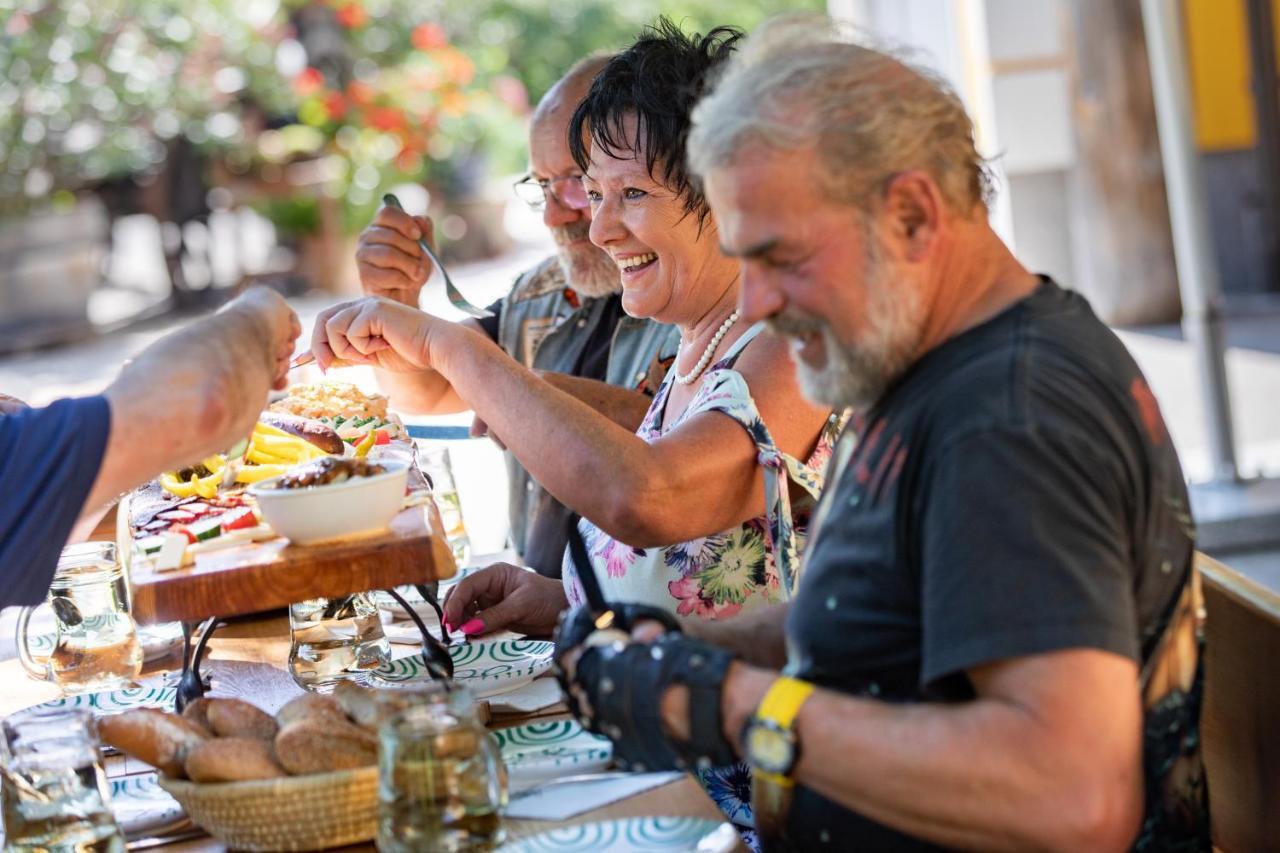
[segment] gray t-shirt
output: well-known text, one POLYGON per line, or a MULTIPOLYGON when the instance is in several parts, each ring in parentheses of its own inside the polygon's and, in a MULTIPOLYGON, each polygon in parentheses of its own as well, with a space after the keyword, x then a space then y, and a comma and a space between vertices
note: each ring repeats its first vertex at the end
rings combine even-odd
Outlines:
MULTIPOLYGON (((1083 298, 1045 279, 1035 293, 991 320, 929 351, 855 426, 859 441, 824 498, 787 626, 792 668, 798 676, 836 690, 896 702, 962 702, 975 696, 965 670, 999 660, 1077 647, 1100 649, 1143 662, 1150 653, 1191 570, 1193 546, 1186 488, 1173 446, 1143 375, 1118 339, 1097 319, 1083 298)), ((861 849, 933 849, 928 845, 873 822, 800 787, 788 823, 798 849, 821 849, 824 838, 861 849)))

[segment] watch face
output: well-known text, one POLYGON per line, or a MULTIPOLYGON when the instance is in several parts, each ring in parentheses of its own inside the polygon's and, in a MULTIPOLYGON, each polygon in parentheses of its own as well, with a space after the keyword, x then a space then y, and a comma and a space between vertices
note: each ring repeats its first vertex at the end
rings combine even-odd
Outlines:
POLYGON ((794 762, 795 751, 794 734, 769 723, 757 722, 748 731, 747 753, 751 763, 762 770, 779 775, 788 775, 794 762))

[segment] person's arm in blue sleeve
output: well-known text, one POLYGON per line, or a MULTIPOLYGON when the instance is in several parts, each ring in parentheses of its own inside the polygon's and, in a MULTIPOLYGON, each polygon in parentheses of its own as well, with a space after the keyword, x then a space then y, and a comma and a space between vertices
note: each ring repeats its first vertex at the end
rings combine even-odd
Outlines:
POLYGON ((177 469, 227 447, 249 434, 271 387, 282 388, 300 325, 282 298, 269 290, 252 290, 218 313, 187 326, 153 344, 130 362, 102 396, 59 401, 46 408, 14 411, 0 415, 0 535, 0 605, 37 603, 46 593, 59 553, 79 518, 96 512, 125 492, 163 471, 177 469))

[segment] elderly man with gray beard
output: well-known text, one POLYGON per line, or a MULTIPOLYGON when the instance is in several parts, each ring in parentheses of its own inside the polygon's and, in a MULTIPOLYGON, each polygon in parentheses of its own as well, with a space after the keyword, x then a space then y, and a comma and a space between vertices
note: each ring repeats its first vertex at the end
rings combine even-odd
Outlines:
POLYGON ((614 740, 620 763, 650 768, 719 765, 741 755, 752 764, 756 827, 766 849, 1209 850, 1207 788, 1199 751, 1202 651, 1191 522, 1181 468, 1154 398, 1131 356, 1078 295, 1024 269, 987 223, 988 176, 960 101, 939 80, 884 53, 848 42, 825 20, 790 18, 771 22, 749 40, 696 111, 689 144, 692 170, 701 177, 727 254, 741 258, 743 318, 766 319, 788 339, 806 396, 859 413, 834 457, 793 600, 726 623, 681 623, 614 601, 611 614, 576 613, 561 627, 557 657, 560 677, 580 718, 614 740))
MULTIPOLYGON (((518 196, 541 214, 556 243, 557 253, 519 276, 509 293, 489 307, 494 317, 461 321, 481 330, 517 361, 542 373, 544 379, 585 402, 631 431, 639 427, 667 364, 674 356, 679 337, 673 327, 627 316, 621 308, 619 270, 611 258, 589 241, 590 208, 568 145, 568 121, 608 56, 581 60, 545 94, 535 110, 530 127, 530 173, 515 186, 518 196)), ((417 307, 421 288, 432 273, 432 261, 415 245, 420 236, 432 239, 432 221, 384 206, 360 238, 356 259, 364 292, 417 307)), ((526 564, 545 575, 559 577, 571 512, 532 480, 514 457, 507 453, 511 542, 526 564)), ((462 411, 468 408, 435 370, 409 374, 378 370, 378 381, 397 407, 409 413, 438 414, 462 411)), ((514 584, 520 581, 519 569, 511 567, 501 575, 514 584)))

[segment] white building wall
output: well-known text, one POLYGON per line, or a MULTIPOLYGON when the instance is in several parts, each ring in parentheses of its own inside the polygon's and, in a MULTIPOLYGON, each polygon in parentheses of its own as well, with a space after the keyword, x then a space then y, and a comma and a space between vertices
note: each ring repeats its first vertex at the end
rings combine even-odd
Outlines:
POLYGON ((1066 178, 1075 161, 1071 121, 1070 54, 1064 0, 830 0, 830 14, 849 20, 886 45, 907 48, 915 62, 932 68, 946 78, 962 96, 977 126, 981 153, 992 158, 1002 186, 991 215, 995 227, 1028 266, 1070 284, 1073 278, 1066 178))

